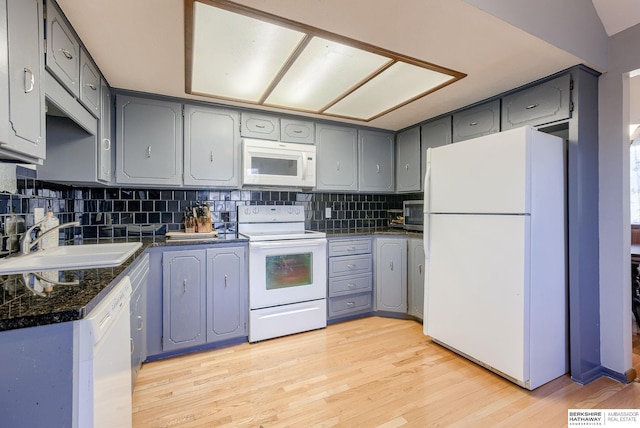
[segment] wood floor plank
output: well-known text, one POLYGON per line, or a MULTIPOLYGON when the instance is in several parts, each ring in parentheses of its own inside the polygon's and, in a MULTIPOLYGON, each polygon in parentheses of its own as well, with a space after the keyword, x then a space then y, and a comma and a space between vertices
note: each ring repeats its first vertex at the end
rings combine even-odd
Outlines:
POLYGON ((607 378, 601 378, 585 386, 577 384, 565 375, 533 391, 528 391, 434 343, 422 334, 422 326, 414 321, 375 317, 369 317, 332 325, 327 328, 252 344, 244 343, 143 364, 133 395, 133 424, 135 428, 252 427, 348 427, 357 426, 391 428, 401 427, 448 426, 460 427, 531 426, 532 420, 539 426, 566 426, 567 408, 640 408, 640 383, 624 385, 607 378))

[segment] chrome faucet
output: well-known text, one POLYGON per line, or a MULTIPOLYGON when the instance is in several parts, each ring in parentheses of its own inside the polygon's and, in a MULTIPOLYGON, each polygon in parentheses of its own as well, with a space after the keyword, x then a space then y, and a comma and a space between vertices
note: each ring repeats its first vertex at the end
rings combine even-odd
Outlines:
POLYGON ((52 232, 64 228, 69 227, 80 226, 80 222, 77 221, 61 224, 52 228, 47 230, 34 239, 31 239, 31 234, 35 228, 41 225, 46 219, 46 218, 35 224, 26 231, 23 236, 20 242, 20 248, 21 254, 25 255, 29 254, 34 247, 39 244, 43 237, 52 232))

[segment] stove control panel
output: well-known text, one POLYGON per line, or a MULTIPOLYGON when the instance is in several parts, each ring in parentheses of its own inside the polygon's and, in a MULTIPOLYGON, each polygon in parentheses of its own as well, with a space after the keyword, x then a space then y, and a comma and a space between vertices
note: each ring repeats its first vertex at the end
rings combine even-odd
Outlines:
POLYGON ((304 207, 297 205, 254 205, 250 206, 246 206, 238 207, 238 223, 259 223, 282 222, 304 222, 305 218, 304 207))

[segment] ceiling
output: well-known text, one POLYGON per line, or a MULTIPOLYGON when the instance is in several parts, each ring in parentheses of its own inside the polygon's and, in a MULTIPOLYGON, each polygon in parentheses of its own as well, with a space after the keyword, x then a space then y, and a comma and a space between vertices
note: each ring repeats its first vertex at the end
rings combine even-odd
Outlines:
MULTIPOLYGON (((241 4, 389 50, 466 73, 467 77, 439 91, 367 123, 367 125, 392 130, 397 130, 484 99, 554 73, 583 62, 580 58, 531 35, 461 0, 427 0, 377 1, 373 8, 371 0, 236 0, 241 4)), ((112 87, 178 97, 217 102, 213 99, 185 94, 184 5, 182 0, 57 0, 112 87)), ((617 13, 616 6, 636 4, 637 0, 592 0, 609 36, 640 21, 640 8, 628 6, 637 13, 617 13)), ((230 105, 243 106, 239 103, 223 102, 230 105)), ((363 123, 345 120, 350 123, 363 123)))

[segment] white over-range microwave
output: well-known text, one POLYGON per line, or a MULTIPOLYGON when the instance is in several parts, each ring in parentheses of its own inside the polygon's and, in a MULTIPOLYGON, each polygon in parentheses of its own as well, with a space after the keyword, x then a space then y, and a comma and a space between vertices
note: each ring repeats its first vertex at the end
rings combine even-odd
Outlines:
POLYGON ((282 186, 298 188, 311 188, 316 186, 316 147, 313 145, 251 139, 244 139, 242 163, 243 171, 243 185, 268 186, 282 186))

